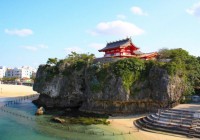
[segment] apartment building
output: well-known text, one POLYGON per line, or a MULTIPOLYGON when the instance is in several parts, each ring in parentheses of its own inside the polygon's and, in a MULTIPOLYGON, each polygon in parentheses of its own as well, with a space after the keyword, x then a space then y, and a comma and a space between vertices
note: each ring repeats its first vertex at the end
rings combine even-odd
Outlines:
POLYGON ((33 75, 34 74, 36 73, 36 69, 33 68, 28 66, 23 66, 20 68, 7 68, 6 67, 4 76, 1 77, 6 77, 10 78, 14 77, 19 78, 31 78, 33 75))
POLYGON ((0 66, 0 78, 1 78, 5 77, 6 69, 6 67, 2 66, 0 66))

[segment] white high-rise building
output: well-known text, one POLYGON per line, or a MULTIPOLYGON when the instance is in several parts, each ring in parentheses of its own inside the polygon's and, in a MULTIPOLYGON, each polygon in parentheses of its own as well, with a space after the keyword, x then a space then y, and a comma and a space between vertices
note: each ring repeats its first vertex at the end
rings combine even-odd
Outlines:
POLYGON ((21 68, 7 69, 6 72, 5 77, 9 77, 9 78, 13 77, 20 78, 31 78, 34 71, 35 73, 36 71, 36 69, 26 66, 22 66, 21 68))
POLYGON ((0 78, 1 78, 5 77, 6 69, 6 67, 2 66, 0 66, 0 78))

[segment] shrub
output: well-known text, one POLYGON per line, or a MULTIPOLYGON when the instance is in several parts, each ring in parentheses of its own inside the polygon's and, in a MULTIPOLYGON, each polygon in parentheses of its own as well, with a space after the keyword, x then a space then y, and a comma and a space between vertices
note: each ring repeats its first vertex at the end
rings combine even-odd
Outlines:
POLYGON ((130 58, 126 59, 120 60, 114 63, 113 64, 112 66, 114 74, 119 77, 122 77, 123 83, 124 86, 127 91, 131 90, 130 89, 130 88, 135 81, 139 80, 139 77, 140 79, 142 73, 145 69, 145 65, 144 60, 142 60, 134 58, 130 58))

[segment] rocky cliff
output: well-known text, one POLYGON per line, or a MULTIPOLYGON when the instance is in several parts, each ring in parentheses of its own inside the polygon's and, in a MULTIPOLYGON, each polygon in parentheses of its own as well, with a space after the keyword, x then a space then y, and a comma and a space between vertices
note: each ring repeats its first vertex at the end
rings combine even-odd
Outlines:
POLYGON ((82 111, 99 113, 114 114, 131 114, 142 113, 151 111, 155 111, 159 108, 166 107, 171 107, 179 103, 182 96, 185 91, 185 85, 184 81, 182 77, 177 75, 170 76, 165 69, 155 66, 150 67, 147 74, 145 74, 145 77, 140 75, 135 78, 137 74, 131 70, 129 71, 130 75, 126 76, 128 78, 123 78, 123 71, 122 76, 118 75, 114 72, 113 67, 117 67, 113 64, 95 64, 89 63, 82 65, 74 65, 67 63, 62 63, 62 64, 55 66, 44 65, 39 67, 36 77, 33 89, 39 93, 40 93, 40 96, 36 103, 45 107, 46 108, 76 108, 82 111), (130 79, 129 84, 125 83, 124 79, 130 79), (134 73, 135 75, 131 74, 134 73))

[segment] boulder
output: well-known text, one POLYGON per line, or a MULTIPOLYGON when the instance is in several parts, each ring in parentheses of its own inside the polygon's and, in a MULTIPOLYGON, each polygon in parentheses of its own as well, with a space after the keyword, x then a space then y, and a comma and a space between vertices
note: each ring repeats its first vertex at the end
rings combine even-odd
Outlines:
POLYGON ((55 122, 60 123, 65 123, 65 120, 58 117, 54 117, 51 119, 55 122))
POLYGON ((38 108, 35 114, 36 115, 43 115, 44 113, 44 109, 45 108, 42 107, 38 108))

